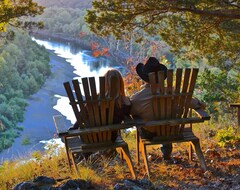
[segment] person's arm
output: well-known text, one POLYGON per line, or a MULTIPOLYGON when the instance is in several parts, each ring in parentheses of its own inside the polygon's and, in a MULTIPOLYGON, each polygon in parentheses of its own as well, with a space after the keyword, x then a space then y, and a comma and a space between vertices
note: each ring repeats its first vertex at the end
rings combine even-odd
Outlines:
POLYGON ((193 97, 191 101, 191 105, 190 108, 197 109, 203 109, 203 111, 206 107, 206 103, 194 97, 193 97))

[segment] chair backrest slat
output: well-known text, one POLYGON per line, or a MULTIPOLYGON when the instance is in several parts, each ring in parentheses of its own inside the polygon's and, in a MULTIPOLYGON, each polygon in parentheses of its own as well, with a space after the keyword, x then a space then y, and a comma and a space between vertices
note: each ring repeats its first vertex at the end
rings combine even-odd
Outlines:
MULTIPOLYGON (((89 77, 89 81, 90 87, 91 97, 93 109, 94 112, 95 126, 100 126, 101 124, 99 106, 98 97, 96 87, 95 78, 93 77, 89 77)), ((96 133, 98 134, 93 133, 93 136, 94 142, 102 142, 102 133, 96 133)))
MULTIPOLYGON (((150 73, 149 76, 152 94, 153 112, 156 120, 168 120, 184 118, 188 117, 189 110, 193 93, 195 86, 196 81, 198 72, 198 69, 188 69, 188 68, 184 70, 184 77, 183 74, 183 69, 177 69, 175 77, 173 70, 168 70, 166 80, 163 71, 159 71, 157 76, 155 73, 150 73)), ((175 136, 180 135, 183 131, 184 125, 179 125, 173 126, 162 126, 156 127, 156 132, 158 136, 175 136)))
MULTIPOLYGON (((82 125, 82 123, 88 123, 88 119, 87 114, 83 101, 84 101, 83 98, 80 87, 79 86, 79 82, 78 80, 74 80, 72 81, 73 85, 77 100, 76 99, 76 103, 77 103, 79 108, 77 113, 75 115, 76 117, 80 117, 80 115, 82 120, 80 121, 77 120, 78 126, 81 128, 85 128, 85 125, 82 125), (81 111, 81 115, 80 113, 81 111)), ((90 139, 92 138, 90 136, 90 138, 87 136, 89 135, 81 135, 81 137, 84 141, 85 142, 89 142, 89 138, 90 139)), ((72 90, 71 91, 72 93, 72 90)))
MULTIPOLYGON (((183 81, 181 94, 182 93, 186 93, 188 88, 189 80, 191 71, 188 67, 187 69, 185 69, 183 81)), ((181 118, 185 108, 185 104, 187 95, 184 95, 180 97, 179 107, 178 111, 177 118, 181 118)))
POLYGON ((195 86, 198 73, 198 68, 197 70, 196 68, 192 70, 190 78, 190 81, 187 92, 188 92, 188 95, 186 99, 186 108, 184 112, 183 117, 187 117, 188 111, 191 104, 191 101, 193 93, 195 86))
MULTIPOLYGON (((99 84, 100 84, 99 88, 101 89, 99 89, 100 95, 100 105, 101 121, 101 125, 106 125, 107 123, 107 107, 108 109, 107 103, 105 91, 105 79, 106 81, 105 77, 100 77, 99 80, 99 84)), ((102 132, 102 140, 105 141, 107 140, 107 136, 108 136, 107 132, 102 132)))
MULTIPOLYGON (((119 88, 116 88, 118 84, 117 85, 118 81, 116 77, 111 77, 110 86, 109 93, 110 99, 108 105, 109 105, 108 114, 108 125, 113 124, 114 109, 115 105, 115 97, 118 96, 119 92, 115 91, 119 88)), ((108 140, 111 140, 111 136, 112 132, 109 131, 107 136, 108 140)))
MULTIPOLYGON (((165 89, 164 85, 165 81, 165 75, 163 71, 160 71, 158 74, 159 89, 159 93, 160 95, 164 95, 165 93, 165 89)), ((159 117, 161 118, 165 118, 165 104, 166 102, 164 98, 160 98, 159 100, 160 104, 160 112, 159 117)))
POLYGON ((157 115, 159 114, 159 110, 158 97, 157 97, 153 95, 157 95, 158 86, 156 82, 156 78, 155 73, 150 73, 149 76, 149 80, 151 84, 151 89, 153 97, 153 111, 154 109, 153 113, 155 114, 154 117, 156 118, 160 117, 157 115))
POLYGON ((93 101, 92 104, 94 112, 95 122, 96 122, 96 126, 100 126, 101 124, 100 115, 98 101, 98 97, 96 89, 95 79, 94 77, 90 77, 89 79, 91 94, 92 96, 91 97, 93 101))
MULTIPOLYGON (((87 125, 88 127, 92 127, 95 126, 95 120, 93 106, 91 99, 89 83, 88 78, 82 78, 82 83, 83 87, 86 100, 86 104, 85 106, 87 110, 89 119, 89 123, 87 125)), ((97 138, 96 134, 89 134, 88 136, 90 144, 91 143, 96 142, 97 140, 97 138)))
POLYGON ((177 69, 176 73, 175 84, 174 94, 175 94, 173 102, 172 117, 173 118, 177 118, 177 111, 179 108, 179 104, 180 96, 177 95, 180 95, 180 91, 182 82, 182 69, 177 69))
POLYGON ((69 99, 70 100, 70 104, 72 107, 77 120, 78 124, 81 124, 82 120, 81 115, 79 115, 79 110, 78 105, 73 94, 71 87, 69 82, 65 82, 64 85, 66 91, 69 99))
MULTIPOLYGON (((173 105, 172 101, 173 83, 173 70, 168 70, 167 75, 167 83, 166 94, 169 95, 167 99, 166 97, 166 119, 171 119, 172 115, 172 103, 173 105)), ((168 137, 171 133, 171 131, 172 127, 166 127, 166 133, 168 137)))
MULTIPOLYGON (((84 123, 88 122, 85 107, 83 103, 83 100, 84 102, 82 95, 80 87, 79 89, 79 84, 78 80, 74 80, 72 81, 73 85, 77 100, 78 105, 80 109, 79 108, 79 112, 80 112, 81 109, 81 116, 83 120, 83 122, 86 122, 84 123)), ((80 125, 81 125, 81 123, 77 123, 80 125)), ((79 113, 78 113, 77 114, 79 117, 79 113)), ((71 90, 70 88, 69 90, 71 90)))

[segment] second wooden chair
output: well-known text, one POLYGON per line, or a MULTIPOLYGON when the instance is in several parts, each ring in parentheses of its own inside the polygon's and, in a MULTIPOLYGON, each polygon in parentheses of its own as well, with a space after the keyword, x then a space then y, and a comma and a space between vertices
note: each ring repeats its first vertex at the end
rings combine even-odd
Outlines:
POLYGON ((105 150, 119 148, 123 154, 131 173, 132 177, 135 179, 136 177, 128 146, 128 145, 122 138, 118 138, 115 142, 112 142, 112 133, 120 130, 132 127, 134 124, 134 122, 123 123, 119 124, 113 124, 113 117, 116 93, 117 79, 114 77, 111 78, 111 85, 109 95, 106 96, 105 91, 105 77, 99 77, 99 93, 97 93, 96 85, 94 76, 88 78, 82 78, 81 83, 77 80, 72 81, 73 87, 70 82, 63 83, 65 88, 77 121, 78 129, 66 131, 65 129, 61 130, 61 128, 65 128, 63 124, 63 118, 60 116, 54 116, 54 120, 58 131, 59 136, 64 138, 68 160, 70 168, 71 168, 72 163, 78 174, 80 173, 75 159, 76 155, 80 153, 91 152, 96 152, 101 150, 105 150))

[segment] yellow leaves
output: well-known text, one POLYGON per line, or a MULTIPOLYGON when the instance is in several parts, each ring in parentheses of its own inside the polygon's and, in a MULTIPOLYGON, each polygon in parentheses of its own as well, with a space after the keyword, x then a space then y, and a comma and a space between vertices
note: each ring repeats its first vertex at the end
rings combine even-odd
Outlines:
POLYGON ((4 22, 0 23, 0 32, 6 32, 6 24, 7 23, 4 22))

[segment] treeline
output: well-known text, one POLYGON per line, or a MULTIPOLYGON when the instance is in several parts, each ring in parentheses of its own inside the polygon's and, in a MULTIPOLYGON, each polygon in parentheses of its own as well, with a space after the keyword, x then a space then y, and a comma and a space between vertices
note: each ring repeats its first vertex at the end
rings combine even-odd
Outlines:
POLYGON ((37 92, 44 83, 47 77, 51 71, 49 63, 49 55, 45 48, 40 46, 36 43, 32 41, 28 34, 19 32, 15 32, 15 36, 13 41, 9 41, 0 48, 0 116, 0 151, 11 146, 15 139, 19 134, 19 130, 24 128, 17 126, 17 122, 23 122, 24 118, 24 112, 27 105, 26 98, 33 94, 37 92))
POLYGON ((74 8, 69 8, 49 7, 51 8, 46 8, 44 14, 36 18, 37 21, 44 21, 44 29, 42 30, 45 30, 56 35, 60 35, 64 36, 73 37, 79 38, 81 32, 87 35, 91 34, 84 20, 84 16, 86 13, 86 11, 77 8, 73 9, 74 8))

